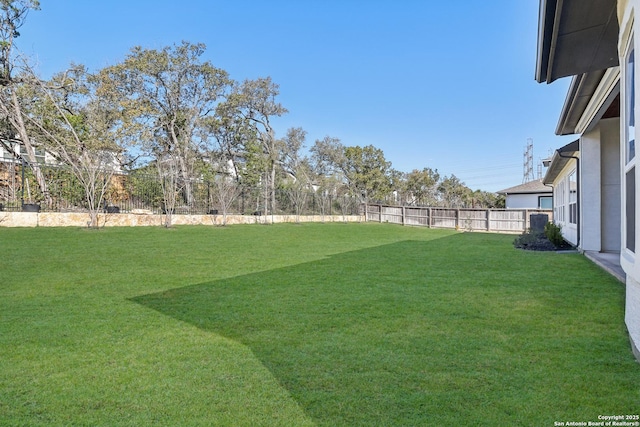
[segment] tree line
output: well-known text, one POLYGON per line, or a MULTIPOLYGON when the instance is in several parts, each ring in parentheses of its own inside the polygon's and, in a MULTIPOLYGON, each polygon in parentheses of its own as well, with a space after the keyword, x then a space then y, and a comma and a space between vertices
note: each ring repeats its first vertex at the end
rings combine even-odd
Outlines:
POLYGON ((252 190, 256 209, 266 214, 276 212, 276 190, 286 192, 295 206, 303 206, 309 191, 326 198, 347 195, 363 203, 378 202, 455 207, 500 207, 503 201, 492 193, 471 190, 455 176, 440 176, 437 170, 426 168, 406 173, 393 169, 381 150, 371 145, 363 147, 345 145, 338 138, 327 136, 307 147, 307 132, 299 127, 290 128, 279 138, 271 122, 288 112, 279 101, 279 86, 269 77, 236 81, 224 70, 204 59, 206 45, 184 41, 161 49, 133 47, 121 62, 93 72, 77 63, 47 79, 40 78, 14 44, 29 11, 40 9, 38 0, 0 0, 0 143, 18 159, 25 159, 32 169, 44 204, 51 203, 46 181, 36 157, 36 150, 45 150, 68 167, 82 185, 91 220, 90 225, 95 227, 113 175, 120 170, 129 171, 144 168, 155 171, 161 183, 167 226, 171 225, 175 205, 193 203, 193 183, 207 179, 216 187, 217 202, 224 213, 241 191, 252 190), (16 149, 16 140, 23 148, 23 153, 16 149))

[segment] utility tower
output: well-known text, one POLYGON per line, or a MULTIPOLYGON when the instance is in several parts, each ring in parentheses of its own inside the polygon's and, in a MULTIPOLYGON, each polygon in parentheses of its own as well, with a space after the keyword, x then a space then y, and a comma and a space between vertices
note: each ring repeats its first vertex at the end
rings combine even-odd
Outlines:
POLYGON ((534 174, 533 163, 533 139, 528 137, 526 148, 524 153, 523 170, 523 184, 535 180, 534 174))

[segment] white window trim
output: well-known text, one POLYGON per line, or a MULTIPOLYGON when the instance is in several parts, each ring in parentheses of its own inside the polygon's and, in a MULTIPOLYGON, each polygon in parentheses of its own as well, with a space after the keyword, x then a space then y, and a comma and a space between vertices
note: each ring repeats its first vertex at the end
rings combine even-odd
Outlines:
MULTIPOLYGON (((635 80, 638 80, 638 58, 634 33, 634 12, 632 8, 628 8, 621 26, 621 32, 622 36, 619 40, 620 64, 621 98, 621 109, 620 132, 622 142, 620 154, 621 176, 621 263, 624 270, 629 273, 634 268, 636 254, 627 248, 626 189, 626 177, 628 172, 633 168, 637 166, 638 152, 633 159, 627 162, 627 146, 626 89, 626 60, 631 48, 635 50, 634 67, 635 80)), ((635 198, 636 221, 638 216, 638 197, 635 198)), ((636 227, 636 239, 635 250, 638 251, 637 240, 638 242, 638 227, 636 227)), ((637 191, 638 171, 636 168, 636 193, 637 191)), ((638 93, 637 88, 635 88, 635 98, 637 101, 638 93)), ((634 108, 634 113, 638 112, 638 108, 634 108)), ((637 115, 636 113, 635 122, 637 124, 637 115)), ((636 145, 636 152, 638 148, 636 145)))

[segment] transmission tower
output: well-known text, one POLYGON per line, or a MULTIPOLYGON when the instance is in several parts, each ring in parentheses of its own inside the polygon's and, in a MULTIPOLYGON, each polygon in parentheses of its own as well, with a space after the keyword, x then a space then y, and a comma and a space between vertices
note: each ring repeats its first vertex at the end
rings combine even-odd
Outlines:
POLYGON ((535 180, 533 169, 533 139, 528 137, 526 148, 524 153, 523 170, 523 184, 535 180))

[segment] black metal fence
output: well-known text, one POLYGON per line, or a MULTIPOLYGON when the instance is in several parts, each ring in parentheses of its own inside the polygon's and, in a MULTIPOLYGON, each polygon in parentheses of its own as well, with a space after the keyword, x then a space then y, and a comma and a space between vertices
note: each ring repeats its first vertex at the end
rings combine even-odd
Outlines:
MULTIPOLYGON (((31 211, 70 212, 87 210, 86 196, 83 186, 68 168, 45 165, 40 167, 45 180, 49 196, 47 202, 35 178, 32 168, 18 161, 0 158, 0 181, 0 210, 11 211, 31 211)), ((275 199, 275 209, 265 207, 265 197, 263 189, 257 187, 251 188, 239 187, 234 190, 238 194, 225 210, 229 214, 268 214, 333 215, 351 215, 360 213, 360 204, 357 199, 347 194, 326 194, 319 191, 281 188, 276 190, 275 199)), ((136 172, 112 175, 108 183, 104 206, 105 211, 114 213, 140 210, 163 214, 166 210, 163 200, 162 183, 158 175, 136 172)), ((173 213, 178 214, 199 214, 222 213, 222 207, 218 198, 220 187, 214 182, 203 180, 190 180, 186 186, 184 182, 179 188, 173 213)))

